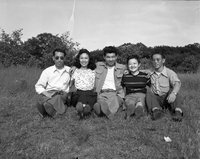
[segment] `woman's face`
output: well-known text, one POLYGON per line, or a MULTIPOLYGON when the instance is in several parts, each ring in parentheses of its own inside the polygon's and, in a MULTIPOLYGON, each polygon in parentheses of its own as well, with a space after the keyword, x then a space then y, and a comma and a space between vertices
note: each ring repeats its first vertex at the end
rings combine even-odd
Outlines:
POLYGON ((87 66, 89 63, 89 58, 88 54, 84 53, 83 52, 80 56, 79 60, 80 60, 81 67, 87 67, 87 66))
POLYGON ((128 68, 131 72, 135 72, 139 70, 140 64, 137 60, 138 59, 130 59, 128 62, 128 68))

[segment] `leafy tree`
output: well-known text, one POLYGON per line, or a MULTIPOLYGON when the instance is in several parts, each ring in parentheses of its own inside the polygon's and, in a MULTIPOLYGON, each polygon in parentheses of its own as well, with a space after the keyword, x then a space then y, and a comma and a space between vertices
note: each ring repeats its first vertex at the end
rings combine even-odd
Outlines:
POLYGON ((58 35, 53 35, 50 33, 43 33, 29 39, 24 43, 25 47, 25 51, 26 49, 36 60, 36 65, 42 68, 48 67, 49 66, 53 64, 52 57, 52 53, 55 48, 60 48, 65 50, 67 54, 66 63, 68 65, 70 65, 71 62, 78 46, 80 44, 72 42, 72 39, 69 39, 69 35, 68 32, 59 37, 58 35))
POLYGON ((0 53, 1 63, 6 67, 10 66, 11 65, 21 65, 26 64, 30 56, 28 55, 26 51, 23 50, 23 43, 21 39, 22 33, 22 29, 18 29, 20 30, 14 30, 12 34, 8 34, 3 30, 1 30, 0 39, 0 53))

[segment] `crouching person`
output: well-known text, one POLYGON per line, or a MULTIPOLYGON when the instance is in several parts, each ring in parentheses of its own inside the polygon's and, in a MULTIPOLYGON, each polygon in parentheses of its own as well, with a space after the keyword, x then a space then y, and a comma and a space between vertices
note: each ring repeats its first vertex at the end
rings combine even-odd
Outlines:
POLYGON ((116 62, 118 55, 117 50, 116 48, 112 46, 108 46, 103 49, 104 54, 103 56, 105 61, 103 62, 97 62, 96 65, 96 79, 95 84, 96 92, 98 93, 97 102, 94 106, 94 110, 97 115, 105 115, 110 119, 112 119, 120 107, 123 103, 124 93, 121 84, 122 77, 125 69, 125 66, 116 62))
POLYGON ((64 65, 64 59, 66 55, 66 51, 59 49, 55 49, 53 52, 53 60, 55 64, 55 65, 49 67, 44 70, 41 75, 39 79, 35 85, 35 89, 36 91, 40 96, 39 95, 39 100, 36 105, 39 112, 42 117, 50 116, 51 117, 55 117, 56 114, 62 114, 65 112, 66 108, 66 104, 68 101, 68 94, 70 77, 69 73, 70 67, 64 65))
POLYGON ((141 118, 144 114, 145 110, 145 102, 146 90, 147 92, 146 86, 149 86, 150 84, 150 79, 147 75, 146 73, 138 71, 141 64, 140 61, 139 56, 135 55, 134 55, 127 57, 127 67, 129 72, 128 74, 124 74, 122 80, 122 86, 124 87, 125 91, 125 103, 126 111, 125 119, 130 120, 130 117, 134 115, 136 118, 137 119, 141 118))
POLYGON ((165 56, 161 53, 155 53, 152 55, 153 65, 154 69, 152 74, 151 75, 151 90, 147 91, 146 100, 147 105, 150 112, 153 120, 156 120, 164 116, 164 111, 162 111, 166 109, 170 110, 173 116, 173 120, 177 121, 181 121, 183 116, 183 112, 181 106, 181 102, 179 94, 179 91, 181 86, 181 82, 176 73, 170 69, 164 66, 165 60, 165 56))

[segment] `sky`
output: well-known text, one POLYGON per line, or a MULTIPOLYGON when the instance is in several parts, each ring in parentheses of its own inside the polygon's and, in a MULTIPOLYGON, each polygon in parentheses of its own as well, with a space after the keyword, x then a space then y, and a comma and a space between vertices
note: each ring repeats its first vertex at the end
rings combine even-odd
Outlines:
POLYGON ((61 35, 69 30, 72 41, 80 43, 80 48, 85 48, 91 51, 98 49, 102 49, 106 46, 119 46, 125 43, 130 43, 135 44, 140 42, 149 47, 164 45, 171 46, 183 46, 197 42, 200 43, 200 1, 165 1, 161 0, 153 1, 146 0, 142 1, 126 0, 0 0, 0 28, 4 30, 7 33, 11 33, 15 30, 22 28, 23 37, 22 38, 24 41, 30 38, 35 37, 39 34, 44 33, 50 33, 54 35, 61 35))

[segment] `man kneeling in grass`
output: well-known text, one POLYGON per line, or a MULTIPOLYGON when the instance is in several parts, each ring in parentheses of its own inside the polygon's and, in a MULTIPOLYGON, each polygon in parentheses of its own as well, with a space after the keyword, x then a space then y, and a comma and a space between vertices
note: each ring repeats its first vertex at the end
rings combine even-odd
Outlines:
POLYGON ((50 116, 54 118, 57 113, 59 114, 63 114, 64 113, 66 109, 66 105, 69 88, 70 75, 69 74, 70 67, 64 65, 64 59, 66 55, 66 51, 59 49, 55 49, 53 52, 53 60, 55 64, 55 65, 49 67, 44 70, 35 86, 36 91, 40 96, 39 100, 36 105, 39 112, 42 117, 50 116))
POLYGON ((164 114, 163 110, 167 108, 168 109, 173 113, 173 120, 177 121, 181 121, 182 119, 183 113, 181 107, 181 102, 179 94, 178 95, 181 86, 181 82, 178 77, 176 73, 170 69, 164 66, 165 60, 165 56, 161 53, 155 53, 152 55, 153 65, 154 69, 151 75, 151 90, 147 91, 146 98, 147 107, 152 115, 152 119, 155 120, 161 118, 164 114))

